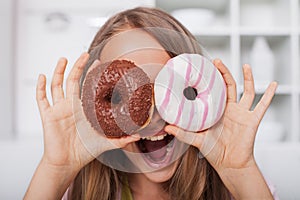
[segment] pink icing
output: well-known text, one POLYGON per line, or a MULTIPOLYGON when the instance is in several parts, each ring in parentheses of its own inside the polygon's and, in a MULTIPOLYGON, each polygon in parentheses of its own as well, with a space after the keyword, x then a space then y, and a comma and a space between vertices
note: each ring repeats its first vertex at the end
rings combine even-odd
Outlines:
POLYGON ((216 73, 216 69, 214 68, 212 75, 210 79, 210 81, 209 86, 205 89, 206 90, 202 92, 197 95, 197 98, 200 98, 204 104, 203 120, 202 121, 200 128, 200 130, 202 130, 205 124, 207 118, 209 105, 208 106, 207 98, 209 94, 209 93, 212 89, 213 85, 215 81, 216 73))
MULTIPOLYGON (((174 124, 178 125, 179 119, 180 119, 182 115, 182 111, 184 107, 186 98, 183 95, 179 106, 179 107, 176 119, 174 123, 174 124)), ((188 63, 187 70, 185 78, 185 87, 187 87, 190 80, 191 73, 192 69, 191 63, 191 59, 192 58, 188 57, 188 63)))
POLYGON ((195 84, 191 86, 195 88, 199 85, 199 84, 202 78, 203 73, 204 69, 204 60, 202 56, 201 59, 201 63, 200 74, 199 72, 198 77, 195 83, 193 83, 195 84))

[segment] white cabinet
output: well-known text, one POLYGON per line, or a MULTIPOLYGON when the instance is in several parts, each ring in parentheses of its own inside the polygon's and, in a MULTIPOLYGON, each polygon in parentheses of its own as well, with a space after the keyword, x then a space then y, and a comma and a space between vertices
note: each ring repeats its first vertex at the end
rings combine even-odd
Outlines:
MULTIPOLYGON (((51 81, 53 71, 57 60, 61 57, 66 57, 69 61, 68 72, 71 68, 77 57, 83 52, 87 50, 87 46, 90 42, 94 33, 92 29, 86 25, 86 21, 87 17, 79 15, 66 15, 67 21, 58 21, 64 19, 56 19, 55 16, 60 14, 56 13, 44 13, 28 12, 19 18, 18 35, 17 60, 16 101, 17 119, 16 117, 18 135, 27 137, 30 135, 41 135, 42 133, 41 123, 35 98, 35 91, 37 78, 40 73, 46 74, 48 87, 51 81), (56 21, 53 22, 47 21, 47 19, 52 16, 56 21), (61 30, 59 23, 64 23, 64 28, 61 30)), ((51 96, 48 89, 48 97, 51 102, 51 96)))
MULTIPOLYGON (((156 5, 169 12, 174 14, 174 10, 190 8, 208 9, 214 13, 215 19, 206 24, 202 22, 195 28, 190 29, 202 46, 207 49, 211 57, 216 58, 221 58, 230 69, 237 81, 238 87, 238 96, 241 97, 243 89, 242 64, 253 62, 250 57, 256 38, 263 37, 267 43, 274 57, 274 65, 273 76, 279 85, 272 103, 265 116, 258 130, 256 148, 256 155, 258 163, 264 174, 270 178, 278 189, 279 196, 283 199, 296 199, 300 194, 298 189, 299 179, 297 168, 299 166, 300 138, 300 65, 299 61, 300 55, 300 43, 299 39, 300 31, 300 0, 234 0, 196 1, 188 0, 183 2, 178 0, 173 1, 172 5, 167 4, 165 0, 156 0, 156 5)), ((256 84, 256 93, 255 104, 258 102, 267 86, 266 84, 256 84)), ((189 19, 194 22, 201 21, 201 17, 189 19)), ((259 70, 262 74, 266 73, 263 64, 259 70)))
POLYGON ((289 0, 240 0, 240 8, 239 6, 240 14, 240 27, 249 27, 257 29, 258 28, 264 29, 275 28, 275 29, 282 28, 289 28, 291 24, 291 5, 289 0))
MULTIPOLYGON (((208 52, 212 58, 221 58, 224 62, 231 70, 238 84, 238 88, 239 98, 242 94, 243 85, 242 68, 242 64, 253 62, 250 56, 254 43, 258 37, 264 37, 274 57, 274 68, 273 73, 274 78, 279 84, 274 100, 260 127, 261 130, 270 130, 270 120, 279 124, 282 131, 282 137, 278 137, 281 142, 300 142, 300 131, 299 124, 300 120, 299 105, 300 87, 299 79, 300 75, 299 58, 300 54, 299 49, 299 0, 216 0, 211 2, 197 1, 175 1, 171 6, 162 0, 157 0, 156 5, 172 14, 174 12, 176 18, 176 10, 181 9, 195 8, 208 10, 214 13, 214 20, 210 20, 209 25, 199 21, 199 26, 190 29, 194 34, 199 42, 208 52)), ((266 84, 256 84, 257 102, 266 88, 266 84)), ((198 18, 191 18, 190 21, 196 22, 201 20, 200 14, 198 18)), ((263 64, 258 71, 265 73, 263 64)), ((188 22, 184 21, 185 25, 189 26, 188 22)), ((260 130, 260 134, 264 134, 260 130)), ((273 141, 271 137, 269 141, 273 141)))

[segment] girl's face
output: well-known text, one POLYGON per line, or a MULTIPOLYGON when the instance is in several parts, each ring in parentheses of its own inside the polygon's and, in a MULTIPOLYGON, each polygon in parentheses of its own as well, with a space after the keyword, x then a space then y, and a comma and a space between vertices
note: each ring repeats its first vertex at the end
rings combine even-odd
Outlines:
MULTIPOLYGON (((123 149, 128 158, 138 167, 141 172, 146 172, 145 176, 152 181, 159 183, 169 180, 173 175, 179 162, 177 161, 173 162, 171 158, 177 143, 176 139, 164 132, 164 128, 166 125, 165 121, 161 119, 157 111, 155 110, 150 124, 139 133, 143 136, 148 135, 146 136, 160 135, 160 139, 161 140, 153 141, 146 139, 131 143, 124 148, 123 149), (163 135, 165 136, 161 139, 163 135)), ((136 65, 144 70, 150 78, 151 82, 153 83, 158 73, 170 58, 170 57, 162 46, 150 35, 142 30, 134 29, 122 32, 113 37, 105 46, 102 51, 100 58, 100 62, 103 63, 118 59, 123 59, 133 61, 136 65)))

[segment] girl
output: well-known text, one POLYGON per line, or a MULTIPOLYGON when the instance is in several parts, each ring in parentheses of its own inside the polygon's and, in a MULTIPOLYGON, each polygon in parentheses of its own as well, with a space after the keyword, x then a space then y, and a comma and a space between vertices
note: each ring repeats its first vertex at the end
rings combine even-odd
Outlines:
POLYGON ((91 69, 99 64, 116 59, 124 59, 133 61, 145 71, 153 82, 160 68, 171 58, 182 53, 195 53, 202 54, 201 48, 194 42, 194 37, 179 22, 169 15, 159 10, 150 8, 136 8, 119 13, 108 20, 96 35, 89 49, 89 53, 82 54, 73 67, 66 81, 66 93, 62 88, 65 69, 68 61, 64 58, 60 59, 55 69, 51 84, 51 89, 53 105, 50 105, 46 96, 46 76, 40 75, 38 80, 36 96, 42 120, 44 133, 44 153, 25 195, 25 199, 61 199, 65 192, 65 198, 74 199, 187 199, 195 200, 204 199, 216 200, 221 199, 274 199, 256 163, 253 153, 254 140, 258 126, 271 101, 278 83, 271 83, 260 101, 253 110, 250 110, 255 96, 252 73, 249 65, 243 65, 244 85, 244 92, 242 98, 237 103, 236 84, 232 76, 221 60, 214 60, 214 64, 222 75, 227 87, 227 104, 222 120, 216 125, 208 130, 197 133, 188 132, 174 126, 163 123, 156 111, 150 123, 144 131, 149 132, 153 131, 152 135, 162 128, 178 140, 191 145, 181 157, 173 162, 149 172, 143 171, 146 162, 141 159, 133 160, 135 165, 143 173, 134 173, 124 172, 105 165, 94 158, 119 147, 125 151, 139 152, 136 143, 141 139, 137 134, 116 139, 109 139, 92 131, 83 118, 76 119, 78 124, 84 124, 91 137, 86 137, 84 141, 79 137, 73 116, 80 112, 81 108, 72 110, 72 103, 80 102, 80 88, 86 75, 91 69), (186 36, 192 40, 187 40, 177 36, 163 37, 159 31, 153 31, 147 27, 156 27, 174 31, 186 36), (198 157, 199 150, 206 157, 202 159, 198 157), (219 127, 223 127, 219 136, 219 127), (155 63, 154 67, 148 63, 155 63))

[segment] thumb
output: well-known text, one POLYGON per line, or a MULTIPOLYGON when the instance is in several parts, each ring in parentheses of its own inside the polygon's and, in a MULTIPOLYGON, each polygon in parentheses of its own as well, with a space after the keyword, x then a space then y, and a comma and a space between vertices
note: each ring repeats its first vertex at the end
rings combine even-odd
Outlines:
POLYGON ((180 128, 173 125, 169 125, 165 127, 165 131, 170 134, 174 136, 180 141, 191 145, 194 146, 200 150, 204 139, 204 135, 203 134, 194 132, 186 131, 180 128))

